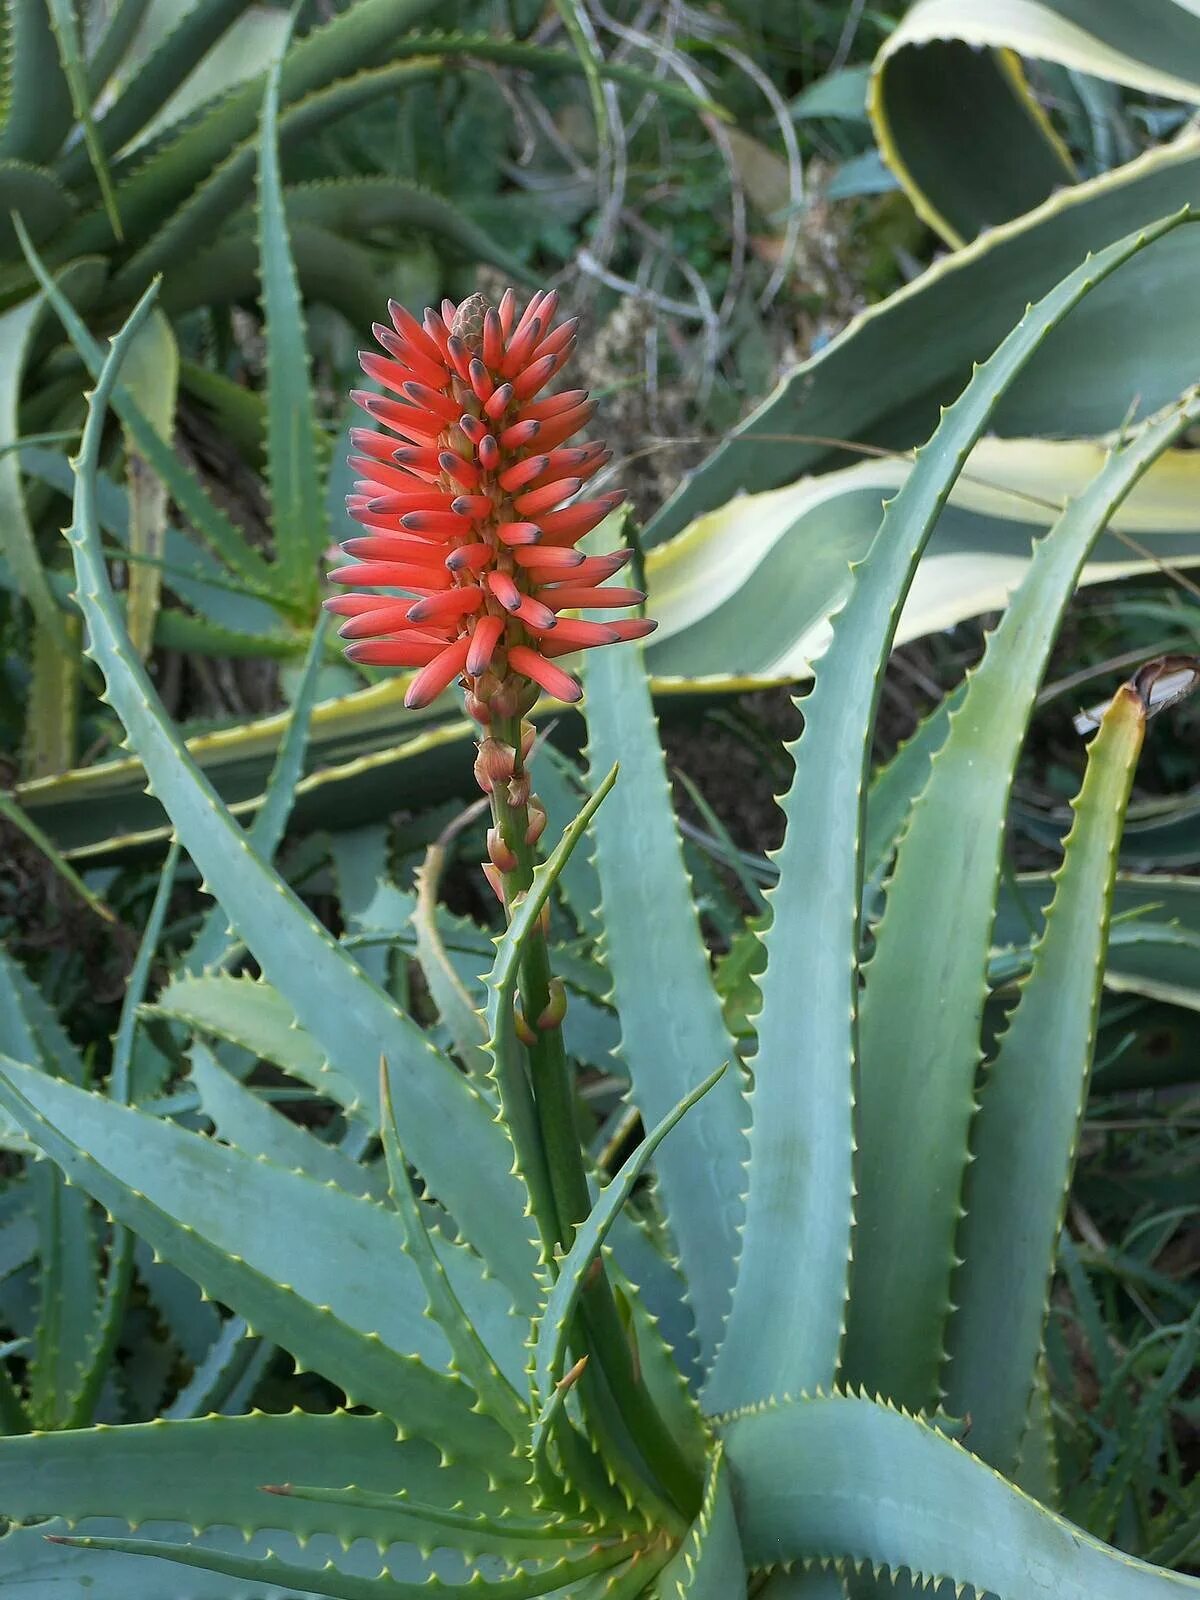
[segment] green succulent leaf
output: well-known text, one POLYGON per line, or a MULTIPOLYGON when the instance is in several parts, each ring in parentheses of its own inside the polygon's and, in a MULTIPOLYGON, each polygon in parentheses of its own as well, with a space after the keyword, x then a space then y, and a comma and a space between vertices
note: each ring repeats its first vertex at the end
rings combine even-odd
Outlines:
MULTIPOLYGON (((450 1354, 441 1333, 420 1313, 420 1284, 408 1260, 395 1249, 394 1219, 381 1208, 296 1173, 277 1168, 160 1120, 49 1078, 6 1059, 0 1067, 0 1100, 71 1181, 190 1277, 210 1296, 240 1312, 251 1326, 291 1351, 303 1365, 319 1370, 357 1400, 367 1402, 426 1438, 453 1440, 457 1449, 478 1459, 495 1458, 498 1472, 506 1452, 499 1429, 470 1410, 474 1399, 466 1385, 441 1374, 450 1354)), ((476 1276, 486 1300, 488 1287, 476 1276)))
POLYGON ((303 309, 291 252, 279 165, 278 122, 281 60, 277 58, 268 75, 262 114, 259 153, 259 246, 267 361, 267 450, 276 560, 283 583, 299 602, 312 609, 317 598, 318 556, 328 543, 329 534, 313 441, 316 424, 303 309))
MULTIPOLYGON (((594 858, 599 877, 606 934, 602 957, 613 982, 612 1003, 622 1023, 621 1056, 630 1071, 630 1097, 649 1127, 664 1118, 687 1091, 692 1074, 710 1063, 738 1060, 712 979, 682 853, 639 644, 600 653, 586 663, 588 763, 593 778, 619 760, 622 774, 613 797, 593 824, 594 858), (663 926, 673 930, 668 940, 656 935, 663 926)), ((656 1171, 669 1227, 679 1253, 705 1364, 711 1359, 729 1304, 744 1189, 746 1111, 739 1070, 734 1068, 689 1119, 684 1134, 661 1152, 656 1171)))
POLYGON ((70 130, 72 115, 71 96, 54 36, 51 13, 46 0, 15 0, 7 9, 4 85, 5 114, 0 140, 0 157, 41 164, 53 158, 70 130))
POLYGON ((418 1439, 398 1440, 394 1424, 382 1417, 336 1412, 318 1415, 291 1412, 128 1425, 120 1429, 121 1471, 105 1470, 115 1443, 111 1429, 88 1429, 0 1441, 0 1490, 13 1521, 55 1515, 73 1524, 90 1517, 117 1517, 133 1526, 146 1522, 186 1522, 195 1527, 230 1526, 246 1537, 263 1528, 283 1529, 300 1537, 329 1532, 346 1541, 378 1538, 379 1518, 350 1502, 264 1494, 263 1486, 310 1480, 317 1471, 333 1486, 353 1482, 365 1491, 408 1498, 447 1510, 464 1501, 485 1515, 498 1519, 511 1509, 529 1515, 528 1497, 518 1485, 489 1486, 485 1468, 458 1460, 443 1464, 439 1447, 418 1439))
POLYGON ((923 1421, 863 1398, 835 1396, 791 1401, 740 1415, 723 1431, 746 1559, 750 1565, 801 1560, 822 1560, 908 1571, 922 1584, 967 1584, 1000 1600, 1019 1600, 1036 1593, 1053 1594, 1057 1600, 1163 1600, 1200 1593, 1200 1580, 1161 1570, 1109 1547, 1033 1501, 958 1444, 923 1421))
POLYGON ((946 1406, 955 1415, 971 1415, 971 1449, 1010 1476, 1016 1469, 1029 1418, 1066 1199, 1087 1092, 1100 999, 1117 848, 1147 716, 1140 692, 1128 684, 1113 701, 1088 752, 1087 774, 1074 806, 1075 821, 1055 883, 1055 894, 1014 1012, 984 1081, 971 1138, 973 1161, 966 1176, 965 1211, 956 1247, 963 1264, 955 1276, 947 1345, 946 1406))
POLYGON ((1153 462, 1200 413, 1200 396, 1192 394, 1121 446, 1036 548, 1030 570, 1005 613, 950 720, 946 738, 932 759, 928 784, 913 806, 890 883, 861 1007, 858 1141, 863 1168, 873 1175, 859 1198, 845 1360, 846 1377, 918 1410, 936 1402, 970 1121, 974 1108, 987 963, 1011 782, 1039 683, 1086 554, 1114 508, 1153 462), (921 936, 933 918, 942 933, 935 952, 921 936))
MULTIPOLYGON (((729 1325, 706 1390, 706 1405, 714 1412, 831 1384, 837 1367, 844 1323, 852 1220, 854 1127, 851 1089, 855 1071, 863 817, 871 735, 883 676, 905 594, 950 488, 1006 389, 1057 323, 1103 278, 1184 219, 1181 213, 1088 259, 1025 315, 946 413, 898 495, 888 504, 871 552, 855 574, 854 588, 804 706, 805 728, 796 748, 796 774, 783 804, 788 826, 772 903, 754 1079, 746 1224, 729 1325)), ((877 1333, 890 1326, 891 1306, 877 1333)))
MULTIPOLYGON (((414 1583, 384 1577, 366 1578, 338 1571, 331 1562, 320 1570, 292 1565, 276 1557, 254 1558, 195 1546, 134 1539, 85 1537, 59 1538, 59 1542, 79 1548, 111 1551, 156 1558, 242 1580, 256 1588, 271 1584, 308 1594, 330 1596, 334 1600, 451 1600, 462 1585, 445 1584, 436 1579, 414 1583)), ((527 1572, 494 1582, 475 1581, 472 1600, 527 1600, 569 1587, 591 1574, 614 1566, 630 1552, 627 1542, 604 1545, 585 1557, 561 1560, 537 1572, 527 1572)))
MULTIPOLYGON (((534 1347, 534 1399, 546 1416, 548 1407, 557 1412, 556 1397, 561 1404, 562 1391, 558 1387, 562 1374, 571 1330, 588 1271, 593 1266, 618 1215, 650 1159, 671 1129, 716 1085, 729 1066, 726 1061, 704 1079, 648 1133, 600 1195, 586 1220, 578 1226, 570 1249, 559 1264, 558 1273, 536 1324, 534 1347)), ((534 1438, 534 1449, 539 1447, 538 1429, 544 1429, 545 1421, 540 1419, 534 1438)))
MULTIPOLYGON (((165 485, 147 466, 127 428, 125 445, 129 519, 128 530, 129 565, 126 604, 127 624, 133 646, 143 660, 149 657, 160 607, 163 570, 167 521, 167 493, 165 485)), ((173 444, 179 369, 179 351, 170 322, 157 308, 140 330, 128 353, 124 381, 135 405, 168 448, 173 444)))
POLYGON ((743 1600, 746 1595, 746 1564, 743 1556, 730 1482, 730 1475, 723 1448, 719 1444, 710 1459, 702 1509, 682 1545, 663 1569, 657 1580, 656 1593, 663 1600, 743 1600))
POLYGON ((881 50, 874 66, 869 106, 881 153, 904 185, 922 217, 954 244, 1043 202, 1074 175, 1070 157, 1030 85, 1017 56, 1134 88, 1148 95, 1195 104, 1200 98, 1200 25, 1192 8, 1175 0, 1151 0, 1150 8, 1136 19, 1118 0, 1099 0, 1081 11, 1066 0, 1044 0, 1033 8, 971 0, 950 9, 934 0, 914 5, 881 50), (962 106, 971 104, 971 139, 962 139, 962 106), (955 92, 944 92, 953 79, 955 92))

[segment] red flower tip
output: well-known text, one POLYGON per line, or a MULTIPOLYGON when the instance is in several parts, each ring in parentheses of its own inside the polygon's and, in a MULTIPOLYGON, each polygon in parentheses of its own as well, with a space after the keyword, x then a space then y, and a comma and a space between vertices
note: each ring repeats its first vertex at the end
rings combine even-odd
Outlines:
POLYGON ((367 665, 415 669, 405 704, 419 709, 462 678, 469 711, 483 722, 524 712, 540 690, 568 703, 580 699, 580 685, 551 658, 648 635, 656 624, 640 617, 601 621, 559 615, 573 610, 616 609, 642 602, 638 589, 600 587, 627 561, 629 551, 585 558, 574 546, 624 499, 619 490, 577 501, 577 492, 612 459, 602 443, 567 444, 593 416, 594 405, 584 389, 545 392, 575 348, 577 318, 554 323, 558 294, 536 292, 520 314, 511 290, 493 308, 476 294, 458 306, 447 300, 418 319, 394 301, 387 306, 391 325, 375 324, 372 331, 385 354, 360 352, 361 367, 387 394, 356 389, 351 396, 377 426, 352 429, 354 487, 347 508, 367 532, 342 544, 354 561, 330 574, 332 581, 378 591, 339 594, 325 603, 343 622, 348 659, 367 665))

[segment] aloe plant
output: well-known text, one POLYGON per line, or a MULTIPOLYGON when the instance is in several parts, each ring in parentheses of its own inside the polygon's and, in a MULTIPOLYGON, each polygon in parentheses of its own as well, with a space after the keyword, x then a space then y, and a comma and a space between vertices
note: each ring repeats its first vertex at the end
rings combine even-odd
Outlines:
MULTIPOLYGON (((879 687, 904 597, 955 476, 1007 387, 1048 334, 1098 284, 1187 220, 1175 215, 1091 257, 1027 313, 951 406, 882 520, 817 669, 783 807, 789 826, 761 940, 754 1053, 747 1062, 727 1027, 701 940, 636 639, 596 653, 585 669, 590 797, 535 866, 531 781, 557 811, 555 772, 517 724, 531 646, 482 695, 472 656, 472 711, 485 728, 479 768, 496 813, 489 863, 506 907, 479 1015, 442 973, 443 1033, 426 1034, 353 953, 362 927, 388 923, 386 886, 346 862, 347 936, 333 939, 268 864, 273 838, 243 833, 164 714, 112 592, 100 543, 96 475, 105 413, 154 299, 146 295, 106 355, 84 432, 69 536, 90 654, 178 838, 262 976, 235 980, 222 927, 154 1000, 158 1023, 249 1045, 339 1109, 348 1135, 341 1150, 278 1114, 196 1039, 192 1080, 221 1138, 200 1134, 178 1107, 130 1104, 125 1040, 137 1021, 141 963, 107 1093, 89 1088, 49 1055, 0 1062, 0 1102, 21 1137, 114 1220, 113 1261, 131 1235, 234 1313, 228 1341, 270 1340, 334 1387, 347 1409, 170 1420, 147 1426, 19 1434, 31 1398, 9 1385, 0 1474, 11 1529, 0 1542, 0 1572, 33 1594, 67 1582, 104 1594, 402 1596, 454 1592, 597 1597, 868 1592, 883 1570, 995 1594, 1136 1597, 1198 1591, 1198 1582, 1121 1553, 1061 1516, 1041 1380, 1046 1307, 1089 1073, 1122 821, 1150 707, 1200 674, 1193 658, 1148 662, 1105 709, 1020 998, 982 1079, 978 1070, 1003 817, 1015 759, 1057 622, 1105 519, 1200 410, 1192 391, 1123 441, 1042 540, 985 657, 954 704, 897 843, 869 963, 862 959, 866 776, 879 687), (603 970, 619 1019, 635 1147, 622 1163, 590 1156, 562 1041, 565 990, 554 986, 546 927, 558 895, 603 928, 603 970)), ((450 949, 428 898, 418 933, 431 969, 450 949)))

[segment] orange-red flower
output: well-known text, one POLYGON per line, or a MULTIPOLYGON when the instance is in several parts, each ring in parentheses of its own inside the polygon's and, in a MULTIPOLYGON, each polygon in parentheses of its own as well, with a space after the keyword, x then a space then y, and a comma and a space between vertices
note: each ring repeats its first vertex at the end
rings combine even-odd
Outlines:
POLYGON ((575 348, 575 320, 553 324, 557 294, 536 292, 520 317, 511 289, 494 308, 478 295, 425 312, 422 323, 395 302, 388 303, 393 325, 372 330, 386 354, 361 353, 362 368, 396 398, 358 391, 352 397, 387 432, 353 429, 351 465, 359 476, 347 507, 366 533, 342 546, 355 560, 329 574, 333 582, 356 586, 325 604, 346 618, 341 629, 352 661, 418 670, 405 697, 410 709, 426 705, 459 677, 466 687, 468 709, 481 724, 522 714, 541 690, 568 702, 580 698, 580 685, 553 658, 588 647, 646 636, 656 625, 643 617, 585 622, 561 614, 581 608, 624 608, 645 598, 631 588, 602 587, 628 559, 629 551, 585 557, 574 545, 624 498, 620 492, 580 498, 582 488, 611 458, 603 444, 567 445, 595 410, 584 390, 543 393, 575 348))

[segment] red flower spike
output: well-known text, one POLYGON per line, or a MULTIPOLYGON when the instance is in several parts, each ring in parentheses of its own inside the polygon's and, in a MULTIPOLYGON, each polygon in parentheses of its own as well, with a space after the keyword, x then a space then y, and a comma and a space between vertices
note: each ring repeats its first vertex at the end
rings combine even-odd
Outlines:
POLYGON ((342 621, 349 659, 368 665, 417 669, 405 699, 410 708, 425 706, 460 677, 471 715, 495 736, 530 706, 538 689, 570 703, 581 697, 580 684, 554 662, 560 655, 645 636, 654 625, 641 617, 601 622, 557 615, 581 607, 618 608, 641 600, 638 590, 600 587, 627 560, 627 552, 585 557, 572 547, 623 498, 616 492, 576 501, 573 496, 612 459, 602 443, 570 443, 592 417, 595 405, 581 388, 542 394, 570 357, 577 336, 574 318, 555 323, 557 294, 536 293, 521 312, 510 290, 493 309, 477 294, 457 306, 447 300, 418 319, 394 302, 388 306, 392 326, 376 324, 373 331, 383 354, 362 352, 361 365, 386 393, 356 391, 353 397, 376 425, 352 430, 354 491, 346 500, 351 515, 365 531, 343 545, 348 557, 359 557, 330 576, 359 589, 328 602, 342 621))

